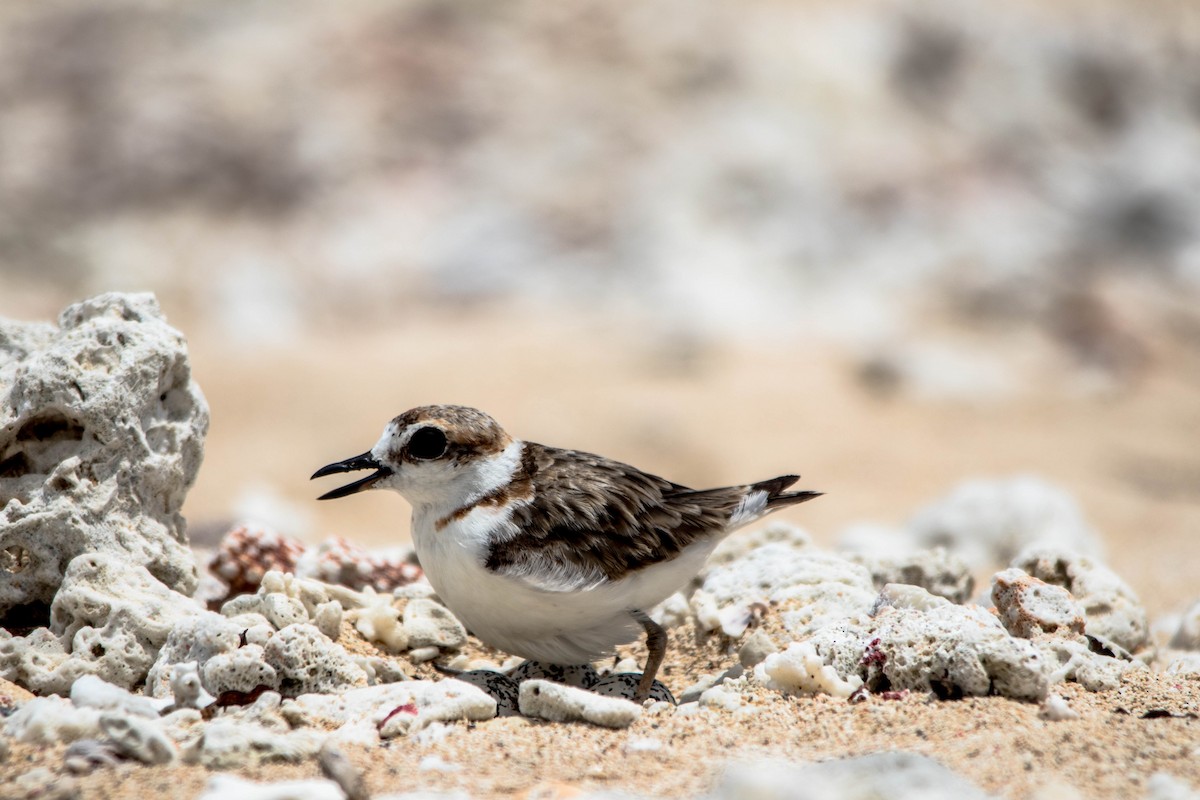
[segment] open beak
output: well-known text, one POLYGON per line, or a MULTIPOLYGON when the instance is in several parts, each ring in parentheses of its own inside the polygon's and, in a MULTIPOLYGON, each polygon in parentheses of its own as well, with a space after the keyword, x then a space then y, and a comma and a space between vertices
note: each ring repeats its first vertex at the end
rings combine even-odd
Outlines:
POLYGON ((330 464, 316 471, 309 479, 314 479, 333 474, 371 469, 376 470, 373 474, 344 486, 330 491, 320 496, 319 500, 337 499, 371 488, 376 482, 394 473, 391 469, 382 465, 369 452, 338 462, 330 464))

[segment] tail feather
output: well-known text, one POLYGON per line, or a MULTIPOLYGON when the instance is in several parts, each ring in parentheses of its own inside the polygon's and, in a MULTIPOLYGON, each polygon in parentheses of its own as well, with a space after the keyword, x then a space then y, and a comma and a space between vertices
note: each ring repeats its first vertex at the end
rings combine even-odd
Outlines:
POLYGON ((783 491, 799 480, 800 475, 786 475, 755 483, 750 486, 751 490, 765 491, 767 495, 766 510, 771 511, 810 500, 824 493, 813 491, 785 492, 783 491))

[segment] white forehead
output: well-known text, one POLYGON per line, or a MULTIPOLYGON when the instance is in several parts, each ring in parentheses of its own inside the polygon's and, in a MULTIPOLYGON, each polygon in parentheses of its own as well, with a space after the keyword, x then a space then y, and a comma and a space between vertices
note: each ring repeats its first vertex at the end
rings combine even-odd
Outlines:
POLYGON ((371 451, 373 457, 383 462, 390 453, 399 453, 418 429, 428 426, 424 424, 415 424, 401 425, 395 419, 386 424, 378 441, 371 451))

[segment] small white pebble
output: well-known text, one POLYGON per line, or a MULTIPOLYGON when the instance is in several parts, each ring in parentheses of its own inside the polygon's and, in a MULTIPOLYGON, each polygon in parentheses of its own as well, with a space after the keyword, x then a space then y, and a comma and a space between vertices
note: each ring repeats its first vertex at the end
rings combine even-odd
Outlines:
POLYGON ((1078 719, 1080 715, 1070 707, 1060 695, 1055 694, 1051 694, 1046 697, 1040 711, 1039 716, 1043 719, 1051 721, 1061 721, 1078 719))
POLYGON ((445 666, 450 670, 461 671, 467 671, 478 668, 473 666, 469 656, 460 653, 448 661, 445 666))
POLYGON ((429 646, 427 647, 415 648, 408 653, 409 660, 414 663, 420 663, 432 660, 438 656, 440 652, 439 648, 435 646, 429 646))
POLYGON ((676 709, 676 716, 689 716, 698 714, 703 712, 704 710, 699 704, 698 702, 687 702, 679 705, 676 709))

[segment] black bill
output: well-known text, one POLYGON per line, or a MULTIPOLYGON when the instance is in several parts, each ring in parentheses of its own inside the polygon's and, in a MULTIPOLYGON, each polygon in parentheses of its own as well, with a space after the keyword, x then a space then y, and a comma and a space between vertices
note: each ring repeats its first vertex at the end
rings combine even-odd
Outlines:
POLYGON ((370 488, 378 481, 392 474, 392 470, 384 466, 374 459, 369 452, 338 462, 330 464, 316 471, 309 479, 314 479, 334 474, 371 469, 377 470, 374 473, 364 478, 328 492, 320 496, 317 500, 324 500, 341 498, 370 488))

